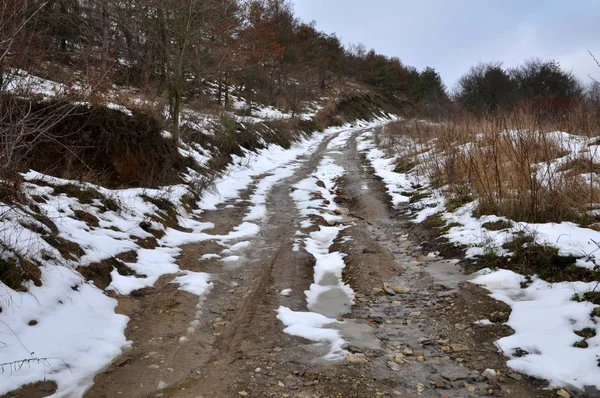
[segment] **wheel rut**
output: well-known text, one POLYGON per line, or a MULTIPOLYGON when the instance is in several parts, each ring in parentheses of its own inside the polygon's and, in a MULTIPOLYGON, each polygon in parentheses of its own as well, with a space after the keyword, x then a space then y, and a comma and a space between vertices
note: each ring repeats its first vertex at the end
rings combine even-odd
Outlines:
MULTIPOLYGON (((240 261, 229 264, 215 259, 199 262, 200 257, 219 249, 214 243, 206 242, 184 246, 179 262, 182 269, 207 272, 214 276, 215 289, 202 302, 162 280, 139 301, 123 310, 135 315, 127 333, 135 346, 95 380, 96 384, 86 397, 336 397, 422 396, 427 397, 516 396, 539 397, 550 396, 525 380, 510 379, 491 381, 481 376, 481 370, 489 364, 501 369, 502 358, 495 352, 491 338, 483 342, 461 334, 455 324, 472 322, 463 312, 455 319, 439 315, 449 307, 460 308, 463 297, 457 287, 435 280, 428 270, 453 265, 440 258, 423 256, 418 243, 411 240, 405 220, 391 209, 382 183, 373 174, 364 158, 356 149, 356 138, 364 130, 353 129, 343 150, 329 150, 327 144, 344 132, 326 138, 309 158, 303 160, 292 175, 273 186, 267 196, 267 217, 262 223, 260 232, 241 253, 240 261), (275 311, 281 304, 295 311, 307 311, 305 292, 313 281, 315 259, 304 250, 294 251, 294 245, 301 218, 291 194, 295 184, 313 173, 325 155, 332 158, 346 171, 338 183, 336 194, 345 227, 330 249, 346 254, 343 279, 355 292, 355 305, 336 327, 347 342, 348 357, 341 361, 322 360, 323 347, 283 332, 284 326, 276 317, 275 311), (201 320, 183 345, 178 340, 198 311, 201 320), (289 297, 279 294, 284 289, 292 289, 289 297)), ((230 202, 207 216, 220 234, 242 221, 241 202, 230 202)), ((468 288, 471 300, 484 300, 485 294, 468 288)), ((303 232, 318 230, 316 225, 303 232)), ((251 196, 252 187, 244 195, 251 196)))

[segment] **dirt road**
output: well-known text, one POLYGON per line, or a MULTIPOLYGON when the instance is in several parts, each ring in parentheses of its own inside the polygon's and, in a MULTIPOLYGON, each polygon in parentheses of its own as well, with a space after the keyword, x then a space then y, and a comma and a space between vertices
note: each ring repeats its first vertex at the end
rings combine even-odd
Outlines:
MULTIPOLYGON (((551 393, 539 389, 540 383, 508 370, 493 343, 498 337, 511 333, 501 324, 511 310, 487 297, 484 290, 464 282, 466 278, 452 260, 429 256, 420 249, 422 241, 429 238, 428 232, 411 224, 401 210, 391 209, 382 183, 375 177, 364 158, 356 149, 356 137, 363 131, 356 128, 342 148, 327 148, 334 135, 323 141, 310 158, 304 159, 293 175, 274 186, 267 196, 267 215, 256 238, 246 240, 236 249, 237 261, 199 260, 201 256, 224 250, 217 242, 186 245, 179 260, 181 268, 213 274, 214 289, 202 300, 177 288, 172 276, 162 278, 154 287, 135 292, 131 297, 119 298, 119 311, 131 317, 127 334, 133 346, 94 380, 95 384, 85 397, 395 397, 460 397, 483 396, 546 397, 551 393), (312 174, 325 156, 331 158, 345 170, 334 191, 341 215, 338 225, 344 226, 330 250, 345 253, 343 279, 355 292, 354 306, 329 328, 339 331, 346 342, 344 359, 332 361, 323 358, 328 351, 327 346, 285 333, 276 311, 281 305, 295 311, 308 311, 305 293, 313 282, 315 258, 303 249, 293 250, 299 235, 317 231, 317 225, 302 229, 302 217, 292 196, 296 184, 312 174), (475 321, 496 316, 500 323, 484 327, 476 325, 475 321), (496 374, 481 374, 487 367, 496 370, 496 374), (284 289, 292 289, 289 296, 279 294, 284 289)), ((212 221, 216 228, 210 233, 227 233, 242 221, 254 189, 254 184, 241 197, 202 215, 202 221, 212 221)), ((323 297, 318 308, 328 316, 337 305, 333 297, 323 297)), ((313 223, 326 225, 325 220, 312 216, 313 223)))

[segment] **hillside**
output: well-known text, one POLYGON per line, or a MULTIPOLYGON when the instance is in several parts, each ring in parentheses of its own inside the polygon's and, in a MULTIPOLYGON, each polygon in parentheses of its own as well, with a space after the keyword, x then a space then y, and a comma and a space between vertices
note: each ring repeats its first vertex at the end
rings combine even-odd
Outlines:
POLYGON ((496 62, 472 66, 449 93, 435 68, 418 69, 359 45, 343 45, 341 39, 297 18, 287 0, 126 0, 10 1, 0 11, 0 397, 6 397, 455 397, 595 397, 600 387, 598 324, 600 313, 598 251, 600 247, 599 83, 586 86, 554 60, 532 59, 509 69, 496 62))

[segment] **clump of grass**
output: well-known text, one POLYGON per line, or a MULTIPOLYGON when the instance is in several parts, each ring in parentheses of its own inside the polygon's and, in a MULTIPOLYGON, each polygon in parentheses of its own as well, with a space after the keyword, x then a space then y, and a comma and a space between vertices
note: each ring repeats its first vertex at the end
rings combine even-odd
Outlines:
POLYGON ((567 161, 559 167, 558 171, 563 171, 570 172, 571 175, 575 174, 590 173, 596 173, 600 174, 600 164, 593 161, 593 158, 586 158, 579 156, 581 157, 574 158, 567 161))
POLYGON ((465 194, 461 194, 459 195, 453 196, 447 199, 446 204, 446 209, 451 212, 452 212, 465 205, 473 201, 475 199, 471 196, 473 195, 465 194))
POLYGON ((452 228, 454 227, 458 227, 462 226, 462 224, 458 222, 451 222, 447 224, 439 231, 443 234, 447 232, 452 228))
POLYGON ((86 223, 91 226, 95 227, 99 227, 99 222, 98 218, 91 214, 87 212, 77 209, 78 210, 74 210, 74 214, 75 218, 86 223))
POLYGON ((430 197, 431 195, 430 193, 422 191, 418 191, 420 192, 415 192, 407 193, 407 195, 404 195, 404 193, 401 193, 405 196, 409 196, 410 198, 409 203, 412 204, 417 202, 423 199, 430 197))
POLYGON ((446 221, 442 218, 442 214, 441 213, 437 213, 426 218, 422 223, 425 226, 429 228, 440 228, 445 226, 446 225, 446 221))
POLYGON ((10 288, 16 291, 24 291, 24 288, 22 286, 23 282, 27 279, 25 274, 22 269, 18 265, 16 259, 10 258, 5 260, 0 258, 0 281, 10 288))
POLYGON ((579 302, 583 301, 587 301, 597 305, 600 305, 600 292, 590 291, 592 292, 586 292, 581 295, 579 293, 575 293, 572 297, 572 300, 575 301, 579 302))
POLYGON ((589 346, 589 345, 586 340, 580 340, 582 341, 578 341, 573 344, 573 347, 580 348, 588 348, 589 346))
POLYGON ((78 199, 80 203, 85 204, 91 204, 94 199, 104 199, 104 196, 100 192, 93 188, 80 186, 72 183, 66 183, 68 184, 59 185, 54 187, 54 194, 65 194, 68 196, 73 197, 78 199))
POLYGON ((393 171, 397 173, 407 173, 409 172, 417 166, 416 162, 407 157, 402 157, 398 159, 397 158, 395 165, 395 167, 393 171))
POLYGON ((512 222, 504 220, 497 220, 499 221, 489 222, 483 223, 482 226, 483 227, 491 231, 498 231, 512 228, 513 225, 512 222))
MULTIPOLYGON (((599 272, 575 265, 577 258, 573 256, 561 256, 557 247, 536 243, 533 236, 523 233, 517 233, 512 240, 503 245, 503 248, 511 252, 510 256, 501 256, 491 249, 478 258, 476 262, 468 265, 468 271, 474 271, 484 268, 502 268, 514 271, 526 276, 521 287, 527 287, 531 282, 531 276, 535 275, 541 279, 551 283, 565 281, 583 281, 590 282, 600 280, 599 272)), ((597 299, 600 304, 600 294, 589 293, 584 300, 593 302, 597 299)), ((579 301, 584 298, 578 294, 573 294, 572 300, 579 301)))
POLYGON ((223 127, 227 133, 235 133, 237 128, 237 123, 235 119, 228 114, 227 113, 223 113, 221 117, 221 123, 223 127))
POLYGON ((584 328, 584 329, 577 331, 575 331, 575 334, 586 339, 591 338, 596 336, 596 330, 592 328, 584 328))

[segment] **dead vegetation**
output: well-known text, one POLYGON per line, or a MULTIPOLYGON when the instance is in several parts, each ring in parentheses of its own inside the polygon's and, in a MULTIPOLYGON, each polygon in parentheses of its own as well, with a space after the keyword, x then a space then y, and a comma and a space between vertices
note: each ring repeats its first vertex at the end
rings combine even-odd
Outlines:
POLYGON ((8 122, 19 124, 33 113, 40 119, 56 117, 57 107, 65 108, 66 112, 42 133, 36 129, 26 130, 18 137, 21 144, 12 154, 19 161, 14 164, 16 169, 26 170, 30 168, 45 173, 65 178, 96 182, 111 187, 136 186, 156 186, 162 184, 179 182, 177 171, 184 170, 184 164, 174 142, 165 139, 162 135, 164 128, 162 121, 140 111, 133 110, 131 116, 119 110, 115 110, 97 105, 66 105, 60 101, 49 101, 39 102, 27 100, 11 101, 11 107, 2 109, 8 122))
POLYGON ((596 113, 582 108, 574 108, 559 121, 545 122, 533 109, 521 108, 510 112, 500 112, 479 117, 461 114, 444 123, 435 124, 416 120, 393 123, 384 128, 378 138, 380 144, 391 154, 399 154, 397 170, 406 172, 419 165, 418 171, 428 176, 434 187, 442 188, 447 197, 447 207, 451 211, 473 200, 478 199, 476 215, 495 214, 517 221, 538 222, 551 222, 572 221, 586 226, 597 221, 593 211, 598 208, 600 200, 600 167, 596 162, 597 146, 591 145, 592 139, 599 134, 600 119, 596 113), (585 149, 578 151, 572 148, 576 140, 585 149))

